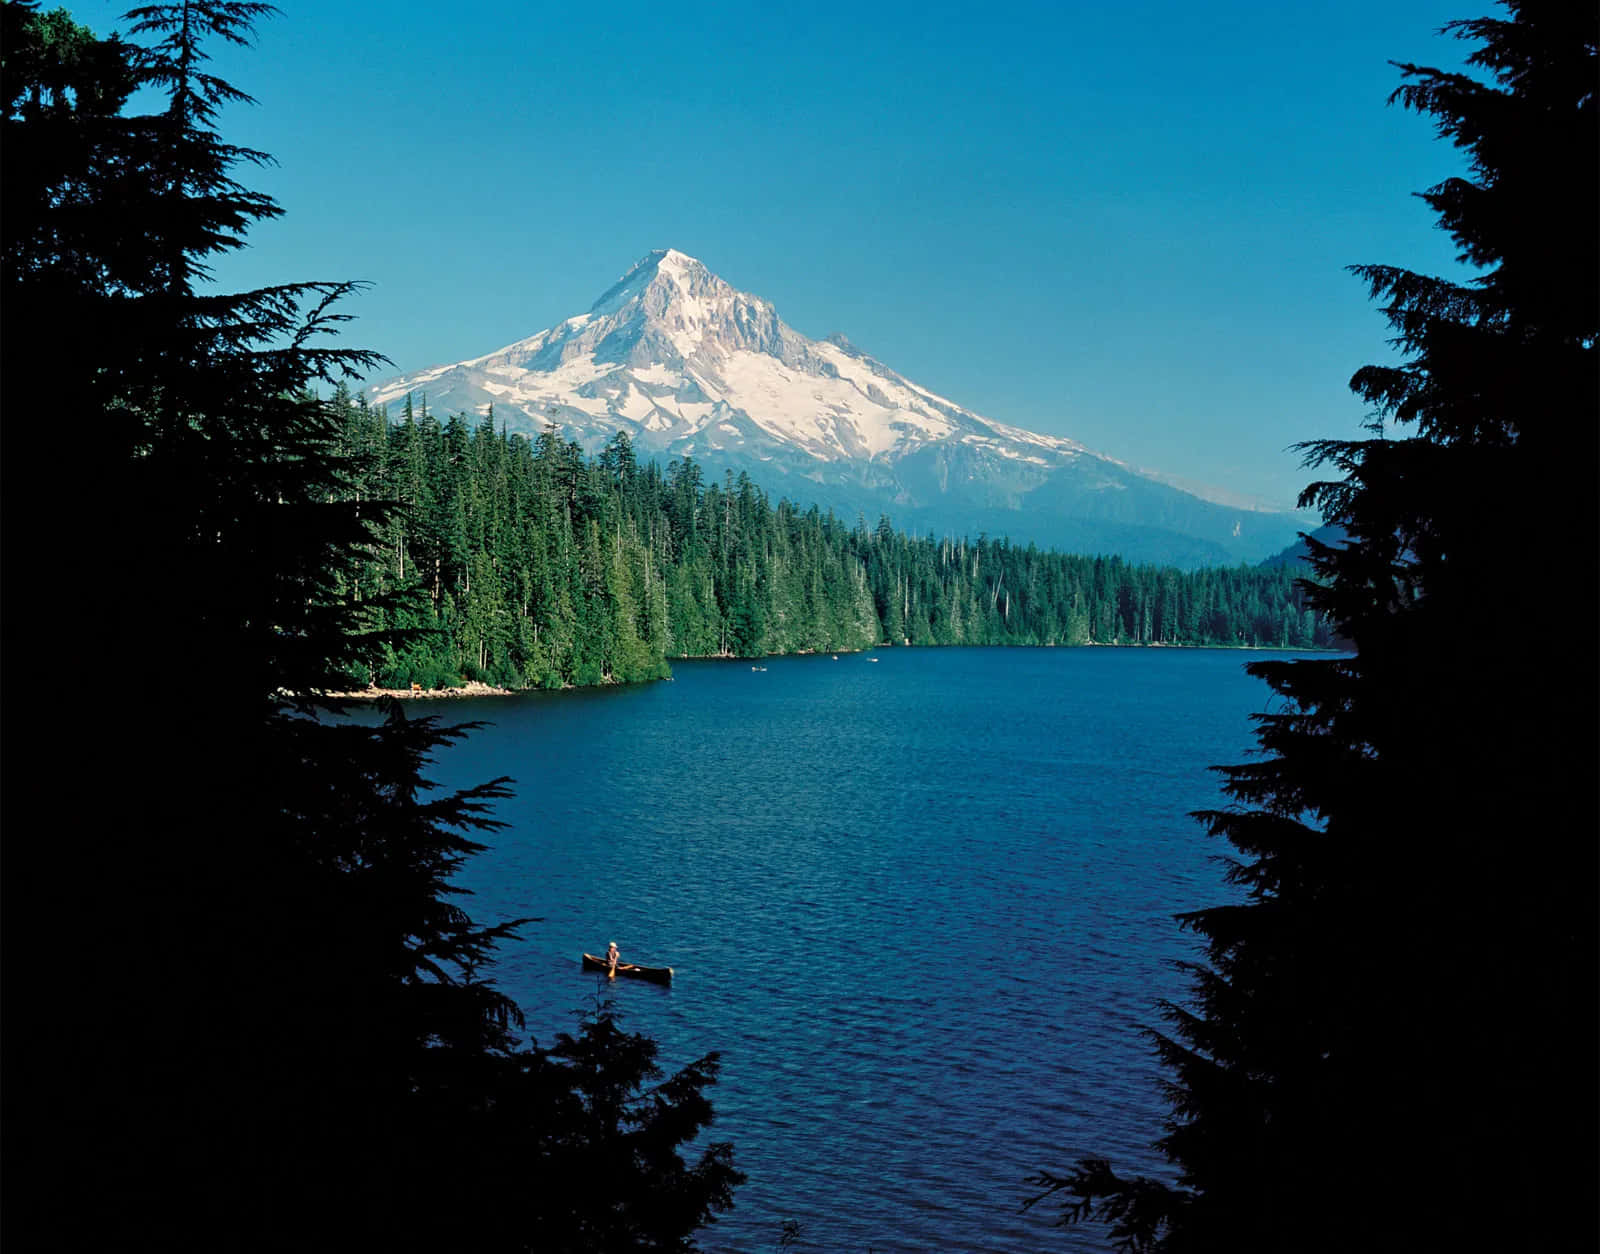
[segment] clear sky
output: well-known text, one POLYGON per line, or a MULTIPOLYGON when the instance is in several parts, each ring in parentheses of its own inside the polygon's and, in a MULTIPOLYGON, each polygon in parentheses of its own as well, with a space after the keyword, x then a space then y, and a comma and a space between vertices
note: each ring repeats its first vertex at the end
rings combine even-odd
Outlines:
MULTIPOLYGON (((1390 59, 1458 65, 1462 44, 1437 36, 1443 22, 1489 11, 1487 0, 1219 0, 1215 3, 891 4, 609 3, 592 7, 472 0, 451 6, 402 0, 282 0, 250 51, 220 50, 214 68, 260 102, 224 115, 225 138, 273 153, 278 167, 244 176, 287 210, 217 271, 229 287, 310 278, 363 278, 375 286, 350 304, 349 342, 387 353, 398 372, 483 354, 582 311, 648 249, 675 246, 737 287, 769 299, 788 323, 813 338, 837 331, 908 377, 987 416, 1070 438, 1137 465, 1286 505, 1309 476, 1287 446, 1310 437, 1357 434, 1365 413, 1345 385, 1357 366, 1387 356, 1387 325, 1345 265, 1382 260, 1438 273, 1453 268, 1453 248, 1412 193, 1463 167, 1425 120, 1384 103, 1399 79, 1390 59)), ((72 12, 99 32, 122 28, 123 3, 79 0, 72 12)))

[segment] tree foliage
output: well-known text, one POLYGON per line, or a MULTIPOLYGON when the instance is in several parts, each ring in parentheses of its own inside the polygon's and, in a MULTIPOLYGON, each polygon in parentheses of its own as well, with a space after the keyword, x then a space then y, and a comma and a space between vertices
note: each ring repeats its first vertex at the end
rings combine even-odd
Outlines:
MULTIPOLYGON (((6 526, 8 691, 4 903, 6 1233, 48 1247, 545 1249, 544 1229, 609 1216, 617 1193, 573 1193, 544 1146, 609 1134, 602 1118, 572 1127, 565 1102, 587 1073, 517 1039, 518 1011, 482 971, 518 922, 474 923, 450 885, 508 781, 441 795, 423 776, 429 757, 461 732, 391 710, 376 728, 317 717, 389 639, 372 634, 400 603, 352 595, 343 574, 396 523, 398 506, 354 491, 360 469, 342 454, 343 413, 313 393, 375 366, 376 354, 329 344, 347 282, 309 282, 224 294, 209 287, 206 264, 279 209, 232 174, 264 156, 228 144, 213 130, 219 106, 245 97, 204 70, 208 42, 246 42, 262 4, 191 0, 133 11, 130 42, 97 38, 63 13, 7 2, 4 19, 4 462, 8 508, 23 475, 53 490, 52 507, 6 526), (18 595, 77 600, 44 630, 14 613, 18 595), (155 98, 157 113, 129 114, 128 103, 155 98)), ((657 1230, 607 1248, 684 1248, 738 1182, 724 1147, 693 1173, 667 1151, 709 1122, 706 1060, 651 1090, 655 1158, 616 1190, 652 1199, 657 1230)), ((651 1077, 649 1050, 630 1037, 607 1073, 618 1086, 651 1077)))
POLYGON ((1172 1114, 1161 1146, 1176 1178, 1124 1178, 1099 1158, 1034 1181, 1065 1207, 1064 1220, 1100 1219, 1131 1250, 1583 1249, 1596 1240, 1595 648, 1588 621, 1570 650, 1531 649, 1512 614, 1477 639, 1440 630, 1482 611, 1484 591, 1510 571, 1526 587, 1555 588, 1561 570, 1596 571, 1597 359, 1596 18, 1593 6, 1512 1, 1506 18, 1455 22, 1446 31, 1473 44, 1469 73, 1405 64, 1396 100, 1429 116, 1470 161, 1470 177, 1451 178, 1423 193, 1475 276, 1447 281, 1384 265, 1355 268, 1383 307, 1405 360, 1359 370, 1351 385, 1375 410, 1370 439, 1316 442, 1308 455, 1339 475, 1304 492, 1350 539, 1309 547, 1322 584, 1308 591, 1359 650, 1353 659, 1254 663, 1283 704, 1259 719, 1260 761, 1222 769, 1235 806, 1199 816, 1234 849, 1229 875, 1244 900, 1182 916, 1207 944, 1190 1006, 1168 1005, 1155 1044, 1171 1075, 1172 1114), (1558 544, 1529 539, 1524 523, 1535 515, 1554 523, 1558 544))
POLYGON ((623 1031, 615 1008, 605 1002, 584 1019, 577 1035, 562 1033, 550 1049, 532 1051, 519 1059, 535 1116, 522 1122, 539 1129, 535 1155, 546 1187, 520 1220, 536 1236, 531 1248, 565 1254, 620 1250, 691 1251, 693 1232, 732 1205, 732 1188, 745 1178, 732 1168, 732 1147, 726 1142, 710 1142, 692 1164, 684 1160, 679 1147, 697 1138, 712 1121, 712 1108, 704 1090, 716 1081, 720 1057, 712 1053, 665 1079, 657 1064, 658 1046, 647 1037, 623 1031))

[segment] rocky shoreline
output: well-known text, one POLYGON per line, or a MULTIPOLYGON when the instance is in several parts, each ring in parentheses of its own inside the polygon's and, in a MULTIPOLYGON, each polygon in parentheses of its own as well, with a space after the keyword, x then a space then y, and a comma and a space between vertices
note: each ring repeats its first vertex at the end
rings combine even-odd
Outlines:
POLYGON ((461 685, 440 689, 425 689, 414 685, 409 689, 387 688, 372 686, 359 690, 345 692, 329 693, 330 697, 342 700, 356 700, 369 701, 389 697, 402 700, 415 699, 432 699, 486 696, 516 695, 519 690, 502 688, 476 681, 469 681, 461 685))

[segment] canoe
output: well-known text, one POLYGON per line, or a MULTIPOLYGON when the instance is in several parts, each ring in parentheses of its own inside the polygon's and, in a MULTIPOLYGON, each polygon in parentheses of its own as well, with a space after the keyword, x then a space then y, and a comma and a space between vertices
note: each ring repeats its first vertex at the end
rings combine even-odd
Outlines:
MULTIPOLYGON (((616 974, 620 977, 628 977, 664 985, 672 983, 673 967, 652 967, 629 963, 619 963, 616 974)), ((584 952, 582 963, 583 969, 604 972, 608 970, 607 960, 584 952)))

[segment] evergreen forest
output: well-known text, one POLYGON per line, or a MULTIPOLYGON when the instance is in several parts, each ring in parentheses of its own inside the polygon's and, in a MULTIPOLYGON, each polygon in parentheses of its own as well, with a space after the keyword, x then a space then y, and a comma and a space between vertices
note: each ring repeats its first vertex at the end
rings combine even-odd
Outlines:
POLYGON ((329 402, 341 425, 340 453, 353 467, 346 500, 394 503, 364 559, 344 569, 342 590, 354 599, 377 602, 374 627, 397 637, 367 664, 366 674, 381 688, 448 687, 469 679, 511 688, 637 681, 665 675, 669 658, 851 650, 879 645, 1047 645, 1136 644, 1334 647, 1330 622, 1311 607, 1293 569, 1240 567, 1196 570, 1131 565, 1118 558, 1064 555, 1000 540, 907 536, 882 517, 873 528, 769 497, 745 475, 709 481, 694 461, 640 462, 620 431, 593 459, 551 427, 534 440, 495 429, 492 411, 475 420, 458 412, 441 421, 408 396, 398 420, 339 389, 329 402))

